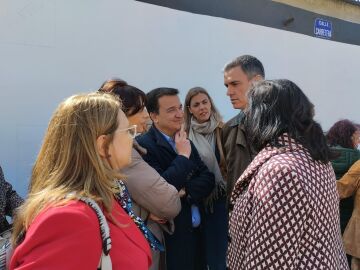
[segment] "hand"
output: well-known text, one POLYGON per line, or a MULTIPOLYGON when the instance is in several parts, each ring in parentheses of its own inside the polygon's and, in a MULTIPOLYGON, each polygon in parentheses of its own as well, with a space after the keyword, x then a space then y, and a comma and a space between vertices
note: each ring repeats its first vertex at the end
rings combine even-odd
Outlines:
POLYGON ((165 224, 167 221, 168 220, 162 219, 160 218, 151 213, 150 212, 148 219, 149 219, 157 223, 161 224, 165 224))
POLYGON ((178 193, 179 197, 181 198, 185 196, 186 194, 185 188, 182 188, 178 193))
POLYGON ((187 135, 185 131, 184 130, 184 125, 181 125, 181 129, 175 135, 175 146, 177 151, 179 155, 182 155, 188 158, 190 157, 191 153, 191 146, 190 142, 187 138, 187 135))

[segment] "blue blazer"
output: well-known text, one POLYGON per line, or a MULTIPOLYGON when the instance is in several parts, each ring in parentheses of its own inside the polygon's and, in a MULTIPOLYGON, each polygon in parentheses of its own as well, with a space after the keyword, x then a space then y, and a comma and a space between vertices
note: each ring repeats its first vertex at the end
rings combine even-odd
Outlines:
POLYGON ((213 190, 215 183, 214 175, 208 169, 201 159, 192 141, 191 146, 192 150, 189 159, 176 153, 172 147, 156 127, 152 126, 148 132, 141 136, 136 138, 139 144, 147 149, 147 154, 143 156, 144 160, 158 172, 164 179, 177 188, 177 190, 185 189, 187 195, 181 199, 182 208, 178 216, 174 219, 175 227, 175 231, 173 235, 165 234, 165 239, 167 250, 167 267, 172 270, 179 269, 197 269, 199 264, 203 264, 204 259, 201 255, 203 248, 201 241, 201 227, 197 229, 192 229, 191 214, 191 205, 196 204, 201 209, 204 207, 202 202, 213 190))
POLYGON ((147 149, 147 154, 143 156, 144 160, 151 166, 167 181, 179 190, 185 188, 187 195, 187 200, 191 203, 201 204, 203 199, 204 199, 210 194, 214 187, 215 181, 214 176, 202 161, 195 147, 191 141, 191 145, 192 151, 189 159, 181 155, 178 155, 160 132, 153 125, 147 133, 137 138, 138 143, 142 146, 147 149))

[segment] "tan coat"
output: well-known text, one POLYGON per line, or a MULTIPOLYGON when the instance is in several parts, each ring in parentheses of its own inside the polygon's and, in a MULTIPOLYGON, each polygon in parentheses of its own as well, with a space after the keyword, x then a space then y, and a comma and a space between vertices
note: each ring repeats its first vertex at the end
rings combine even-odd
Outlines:
POLYGON ((355 195, 354 206, 354 210, 345 230, 343 237, 344 244, 346 253, 347 253, 357 258, 360 258, 360 160, 352 165, 347 173, 337 182, 337 186, 340 198, 346 198, 355 195))
MULTIPOLYGON (((133 201, 133 209, 136 215, 137 215, 147 222, 148 227, 155 236, 164 244, 164 240, 163 229, 169 233, 172 234, 174 230, 174 226, 173 219, 177 216, 181 209, 181 204, 177 189, 166 181, 151 167, 143 160, 139 152, 133 148, 132 153, 132 161, 130 165, 121 171, 127 176, 124 180, 133 201), (159 224, 148 219, 150 213, 160 218, 169 221, 165 224, 159 224)), ((161 270, 166 269, 165 254, 160 254, 160 252, 152 251, 153 263, 150 269, 157 270, 161 270)))
POLYGON ((227 169, 227 176, 226 180, 227 184, 227 196, 229 201, 232 191, 236 182, 247 167, 250 163, 252 159, 251 151, 248 145, 245 134, 244 129, 242 122, 244 116, 243 113, 239 113, 239 114, 230 120, 223 126, 222 131, 222 142, 225 158, 227 169))

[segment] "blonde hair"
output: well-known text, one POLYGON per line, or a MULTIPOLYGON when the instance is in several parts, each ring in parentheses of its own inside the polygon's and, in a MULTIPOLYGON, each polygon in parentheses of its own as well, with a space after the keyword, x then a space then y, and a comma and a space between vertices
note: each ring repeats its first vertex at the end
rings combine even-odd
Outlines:
POLYGON ((101 135, 108 135, 107 144, 112 141, 114 132, 118 126, 118 116, 121 105, 120 101, 111 94, 94 93, 71 96, 59 105, 51 119, 39 153, 32 171, 28 198, 15 216, 12 244, 16 245, 19 236, 26 231, 34 219, 45 207, 62 205, 78 196, 90 197, 105 207, 105 213, 110 213, 115 186, 114 179, 122 177, 119 173, 111 169, 109 163, 100 156, 97 150, 97 138, 101 135))
POLYGON ((205 88, 199 87, 192 87, 188 92, 185 99, 184 118, 184 125, 186 132, 189 132, 190 127, 191 123, 191 116, 190 109, 189 111, 191 101, 193 97, 201 93, 206 95, 208 98, 210 102, 211 106, 211 112, 215 119, 218 123, 222 123, 222 118, 212 99, 208 93, 205 88))

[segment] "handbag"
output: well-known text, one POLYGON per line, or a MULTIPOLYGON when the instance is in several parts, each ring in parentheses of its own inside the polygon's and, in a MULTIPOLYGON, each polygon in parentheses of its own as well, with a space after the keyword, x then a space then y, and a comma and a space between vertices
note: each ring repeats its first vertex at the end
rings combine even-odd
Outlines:
POLYGON ((111 248, 111 244, 110 231, 108 224, 104 215, 101 209, 97 203, 92 199, 85 197, 79 197, 78 199, 81 201, 85 203, 93 209, 99 221, 102 243, 102 254, 98 265, 97 270, 112 270, 112 266, 111 259, 109 253, 111 248))

